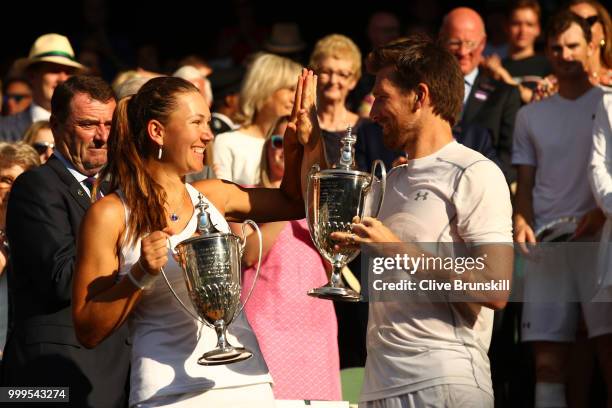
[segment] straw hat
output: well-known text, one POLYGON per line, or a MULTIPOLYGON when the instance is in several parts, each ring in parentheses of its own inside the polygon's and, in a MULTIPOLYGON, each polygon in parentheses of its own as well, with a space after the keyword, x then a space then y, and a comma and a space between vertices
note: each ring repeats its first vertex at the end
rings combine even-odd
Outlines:
POLYGON ((263 46, 267 51, 275 53, 291 53, 298 52, 304 49, 306 45, 301 38, 299 28, 296 23, 288 22, 290 23, 277 23, 273 25, 271 34, 267 40, 265 41, 263 46))
POLYGON ((30 51, 27 65, 30 66, 33 64, 41 62, 48 62, 79 69, 85 69, 85 66, 76 61, 73 49, 67 37, 54 33, 49 34, 45 34, 37 38, 30 51))

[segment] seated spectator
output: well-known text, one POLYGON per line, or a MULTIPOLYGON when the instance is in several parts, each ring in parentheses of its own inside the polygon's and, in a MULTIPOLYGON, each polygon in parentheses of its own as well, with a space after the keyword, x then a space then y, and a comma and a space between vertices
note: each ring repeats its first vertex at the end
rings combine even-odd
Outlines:
POLYGON ((14 115, 28 109, 32 101, 32 90, 30 85, 26 79, 21 77, 13 77, 6 80, 3 85, 2 93, 3 97, 2 112, 4 116, 14 115))
POLYGON ((39 121, 32 124, 25 133, 23 142, 34 148, 40 157, 41 164, 46 162, 53 153, 53 150, 55 146, 54 140, 49 121, 43 121, 39 121))
POLYGON ((357 133, 358 128, 367 121, 347 109, 346 100, 350 91, 354 89, 361 75, 361 54, 357 46, 348 37, 337 34, 330 34, 317 42, 310 59, 310 66, 318 75, 318 116, 326 153, 326 159, 329 165, 337 163, 339 158, 341 145, 340 140, 346 132, 348 126, 352 127, 353 132, 357 133))
POLYGON ((0 364, 1 362, 7 333, 8 323, 8 298, 7 281, 5 272, 9 258, 9 252, 8 241, 5 232, 7 205, 10 192, 14 181, 23 172, 40 165, 40 161, 35 151, 29 146, 24 143, 17 143, 13 144, 5 143, 0 143, 0 364))
POLYGON ((28 109, 17 114, 0 118, 0 141, 17 141, 22 139, 24 133, 31 124, 39 120, 49 120, 51 113, 51 98, 56 87, 78 71, 83 71, 85 67, 76 61, 74 57, 74 52, 67 37, 57 34, 46 34, 37 38, 32 47, 24 67, 26 76, 32 87, 32 103, 28 109))
POLYGON ((295 79, 299 75, 301 67, 289 59, 270 54, 263 53, 257 55, 247 70, 240 94, 240 107, 237 115, 237 121, 240 126, 238 130, 221 134, 216 137, 213 146, 213 168, 217 178, 232 181, 238 184, 251 186, 256 185, 260 182, 260 174, 259 170, 264 143, 270 129, 279 118, 290 114, 293 107, 293 98, 295 90, 295 79))
POLYGON ((502 60, 499 56, 493 55, 485 59, 483 64, 495 79, 502 81, 519 89, 523 103, 529 103, 533 97, 533 92, 537 85, 542 79, 551 74, 551 68, 545 56, 535 54, 535 43, 540 34, 540 27, 541 9, 537 0, 516 0, 511 4, 508 14, 508 21, 506 26, 509 42, 508 56, 502 60))

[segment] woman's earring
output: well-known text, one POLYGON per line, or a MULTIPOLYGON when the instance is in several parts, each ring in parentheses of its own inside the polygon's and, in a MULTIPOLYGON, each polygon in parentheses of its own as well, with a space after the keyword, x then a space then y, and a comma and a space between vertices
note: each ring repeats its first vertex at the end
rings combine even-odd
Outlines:
POLYGON ((162 149, 163 145, 160 145, 159 147, 157 159, 160 160, 161 160, 162 156, 162 149))
POLYGON ((606 44, 605 39, 601 39, 600 44, 601 48, 604 48, 606 44))

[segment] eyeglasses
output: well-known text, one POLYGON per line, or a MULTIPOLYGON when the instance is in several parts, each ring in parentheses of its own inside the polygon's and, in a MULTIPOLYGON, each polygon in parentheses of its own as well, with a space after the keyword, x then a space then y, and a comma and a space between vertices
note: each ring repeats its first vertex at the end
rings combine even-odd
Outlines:
POLYGON ((584 19, 588 24, 591 27, 598 22, 602 21, 601 20, 598 15, 594 15, 584 18, 584 19))
POLYGON ((276 149, 282 149, 283 147, 283 136, 279 135, 272 135, 270 139, 270 143, 273 148, 276 149))
POLYGON ((5 103, 12 99, 17 103, 20 103, 23 99, 30 98, 31 98, 31 95, 29 94, 8 94, 4 95, 4 101, 5 103))
POLYGON ((338 76, 340 79, 344 80, 348 80, 353 76, 353 72, 341 71, 322 70, 318 72, 319 77, 324 80, 328 80, 329 79, 334 75, 338 76))
POLYGON ((36 150, 38 154, 42 154, 46 152, 48 148, 53 149, 55 145, 51 142, 35 142, 37 143, 33 143, 32 147, 36 150))
POLYGON ((463 45, 469 51, 471 51, 475 49, 475 48, 479 46, 482 40, 475 41, 473 40, 465 40, 453 39, 449 39, 446 43, 446 45, 449 50, 454 51, 459 50, 463 45))

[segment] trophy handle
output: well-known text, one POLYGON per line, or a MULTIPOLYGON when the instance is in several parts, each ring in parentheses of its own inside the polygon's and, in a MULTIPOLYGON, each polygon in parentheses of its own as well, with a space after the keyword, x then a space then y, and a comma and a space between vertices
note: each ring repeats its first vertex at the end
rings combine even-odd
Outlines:
POLYGON ((160 267, 161 273, 168 287, 172 293, 175 298, 179 303, 182 307, 185 312, 192 317, 197 321, 206 325, 214 329, 214 325, 213 325, 202 319, 191 311, 187 307, 179 297, 171 285, 171 284, 166 275, 163 266, 161 269, 160 267))
POLYGON ((320 166, 317 162, 311 166, 306 178, 307 179, 306 194, 307 196, 305 202, 305 213, 307 217, 309 208, 308 207, 311 202, 311 188, 310 188, 312 181, 312 176, 320 171, 320 166))
POLYGON ((376 168, 380 166, 381 172, 381 191, 380 198, 376 207, 375 213, 373 213, 373 217, 377 217, 380 211, 382 204, 385 192, 386 184, 386 169, 383 161, 379 160, 375 160, 372 165, 371 173, 370 186, 368 187, 372 187, 374 181, 376 168))
MULTIPOLYGON (((254 229, 257 234, 259 243, 259 249, 257 266, 255 276, 251 287, 244 301, 240 306, 235 316, 237 316, 241 313, 251 296, 258 278, 260 270, 262 258, 263 248, 263 242, 262 235, 260 229, 256 223, 249 219, 243 222, 242 227, 241 247, 240 249, 241 254, 243 253, 246 243, 246 233, 245 229, 248 224, 254 229)), ((240 280, 242 281, 242 276, 240 280)))

